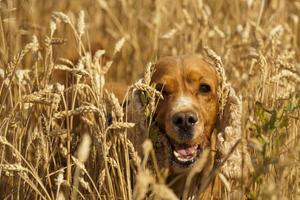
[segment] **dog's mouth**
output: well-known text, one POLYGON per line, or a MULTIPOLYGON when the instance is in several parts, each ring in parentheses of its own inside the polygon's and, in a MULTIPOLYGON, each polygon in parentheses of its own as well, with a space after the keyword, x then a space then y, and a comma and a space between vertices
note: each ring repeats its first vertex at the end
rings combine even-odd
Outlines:
POLYGON ((186 166, 193 164, 198 158, 202 150, 201 146, 198 144, 193 145, 187 144, 179 144, 174 141, 168 137, 171 147, 172 153, 172 157, 171 159, 175 162, 181 165, 186 166))
MULTIPOLYGON (((155 129, 154 127, 158 128, 158 129, 157 133, 164 138, 166 139, 164 140, 157 140, 161 142, 164 141, 166 142, 162 142, 166 145, 167 149, 167 153, 169 154, 169 158, 172 163, 172 165, 176 166, 180 168, 188 168, 196 162, 200 156, 204 146, 200 144, 196 144, 180 143, 177 142, 168 135, 165 130, 156 124, 152 127, 155 129)), ((160 146, 158 141, 157 145, 158 144, 160 146)))

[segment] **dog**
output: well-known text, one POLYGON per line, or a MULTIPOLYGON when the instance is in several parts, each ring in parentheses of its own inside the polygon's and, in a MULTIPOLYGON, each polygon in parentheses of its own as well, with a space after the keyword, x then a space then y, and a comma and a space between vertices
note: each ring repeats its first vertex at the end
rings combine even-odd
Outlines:
POLYGON ((149 135, 142 134, 148 131, 143 127, 147 125, 143 121, 143 114, 140 108, 135 107, 133 116, 137 116, 135 122, 137 127, 129 136, 138 151, 141 152, 141 145, 146 138, 150 138, 153 144, 159 167, 167 169, 169 173, 167 182, 172 182, 171 187, 178 197, 182 197, 182 191, 188 175, 194 165, 201 158, 203 151, 210 151, 204 169, 205 173, 209 173, 213 168, 216 154, 214 150, 216 147, 216 135, 214 132, 217 122, 219 111, 219 102, 218 95, 219 79, 215 67, 200 54, 195 55, 173 56, 161 58, 156 64, 152 76, 150 85, 155 85, 155 89, 162 94, 163 98, 158 101, 150 127, 149 135))
POLYGON ((170 164, 169 168, 172 173, 176 173, 185 171, 190 168, 197 160, 204 149, 210 148, 211 136, 217 121, 218 111, 218 97, 217 93, 218 85, 218 77, 215 69, 199 55, 188 55, 190 56, 172 57, 167 57, 158 62, 156 66, 156 70, 152 77, 152 82, 156 84, 156 89, 162 92, 164 99, 159 102, 155 114, 154 123, 167 138, 171 147, 170 164))

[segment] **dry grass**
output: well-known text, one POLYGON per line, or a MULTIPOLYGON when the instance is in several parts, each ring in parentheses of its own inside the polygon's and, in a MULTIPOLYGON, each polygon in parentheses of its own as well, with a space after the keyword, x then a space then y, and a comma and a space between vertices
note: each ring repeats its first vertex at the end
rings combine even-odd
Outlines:
MULTIPOLYGON (((232 181, 219 173, 223 185, 224 199, 233 199, 238 198, 228 191, 238 185, 238 192, 249 199, 300 199, 300 193, 300 108, 300 27, 299 22, 300 0, 281 1, 277 0, 223 0, 174 1, 96 0, 71 1, 1 0, 0 5, 0 185, 0 199, 178 199, 165 183, 166 172, 155 165, 149 168, 147 160, 156 160, 151 143, 147 142, 143 145, 145 156, 141 161, 126 133, 135 125, 125 119, 124 114, 114 95, 103 90, 104 83, 112 80, 130 84, 142 76, 147 63, 165 55, 198 52, 202 52, 206 46, 214 50, 222 58, 228 80, 243 98, 242 123, 242 145, 250 151, 254 171, 250 180, 232 181), (62 71, 69 76, 58 80, 69 79, 68 85, 61 85, 54 75, 62 71), (110 113, 112 117, 112 124, 108 126, 107 117, 110 113)), ((145 91, 150 97, 145 113, 150 117, 155 107, 154 96, 159 96, 149 85, 149 64, 143 81, 135 84, 131 87, 145 91)))

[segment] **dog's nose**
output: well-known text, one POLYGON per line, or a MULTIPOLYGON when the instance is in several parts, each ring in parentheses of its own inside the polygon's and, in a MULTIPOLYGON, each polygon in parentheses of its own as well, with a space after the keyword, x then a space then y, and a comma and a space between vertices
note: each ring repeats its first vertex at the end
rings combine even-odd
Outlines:
POLYGON ((198 120, 196 113, 192 112, 177 112, 179 113, 174 114, 172 118, 173 122, 173 124, 177 127, 182 130, 190 130, 195 124, 198 120))

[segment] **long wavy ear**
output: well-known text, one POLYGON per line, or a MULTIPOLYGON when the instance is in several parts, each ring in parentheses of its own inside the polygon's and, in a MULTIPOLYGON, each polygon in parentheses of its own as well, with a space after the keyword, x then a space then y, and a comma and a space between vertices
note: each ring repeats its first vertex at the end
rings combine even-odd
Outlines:
MULTIPOLYGON (((238 143, 242 138, 241 120, 242 114, 242 98, 237 96, 233 88, 229 85, 227 85, 228 90, 228 94, 226 103, 224 107, 223 116, 219 120, 218 134, 217 136, 218 140, 217 147, 223 156, 223 157, 229 154, 236 143, 238 143)), ((221 171, 227 177, 231 179, 236 179, 242 176, 247 177, 253 169, 249 154, 246 147, 240 144, 232 153, 224 164, 221 171)))
POLYGON ((249 154, 246 147, 242 148, 240 147, 244 145, 240 145, 235 149, 233 150, 234 146, 242 139, 241 120, 242 114, 242 98, 237 96, 234 90, 228 82, 227 82, 222 62, 219 56, 212 50, 208 48, 204 48, 208 61, 215 67, 218 74, 219 82, 218 92, 219 104, 219 115, 217 125, 217 143, 216 147, 220 158, 219 162, 221 162, 228 156, 221 169, 221 173, 231 180, 240 178, 243 175, 247 176, 253 169, 249 154), (242 170, 242 163, 244 168, 242 170))
POLYGON ((149 137, 150 123, 154 113, 155 107, 159 98, 162 98, 160 92, 156 91, 155 88, 150 85, 150 79, 145 76, 144 79, 141 79, 131 86, 131 88, 128 93, 126 102, 129 103, 125 106, 127 115, 127 121, 135 123, 135 127, 129 130, 128 137, 134 144, 140 156, 142 155, 142 143, 149 137))
POLYGON ((139 155, 140 156, 142 156, 142 143, 146 140, 148 135, 147 132, 147 119, 145 115, 145 109, 146 103, 145 96, 143 91, 137 88, 133 87, 131 87, 127 94, 126 100, 124 101, 126 113, 126 121, 132 122, 136 125, 128 131, 128 138, 133 144, 139 155))

